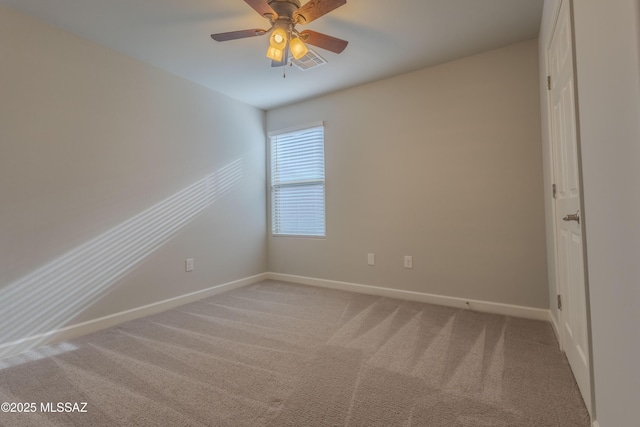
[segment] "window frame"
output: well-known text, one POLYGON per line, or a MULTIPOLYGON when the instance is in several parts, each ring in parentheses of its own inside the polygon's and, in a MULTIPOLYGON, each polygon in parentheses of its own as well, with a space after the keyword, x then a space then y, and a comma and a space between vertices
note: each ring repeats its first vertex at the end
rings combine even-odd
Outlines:
POLYGON ((324 122, 321 121, 272 131, 268 133, 269 143, 268 147, 269 157, 268 165, 269 167, 269 214, 271 234, 272 237, 315 239, 325 240, 327 236, 327 220, 326 213, 327 209, 326 192, 326 139, 324 134, 325 128, 324 122), (283 135, 301 132, 319 127, 323 128, 322 152, 323 175, 323 180, 305 180, 293 181, 289 183, 275 185, 273 181, 274 177, 273 169, 274 163, 274 138, 283 135), (322 190, 324 233, 322 235, 308 234, 295 234, 275 233, 274 220, 274 191, 276 187, 293 187, 303 185, 317 185, 322 184, 322 190))

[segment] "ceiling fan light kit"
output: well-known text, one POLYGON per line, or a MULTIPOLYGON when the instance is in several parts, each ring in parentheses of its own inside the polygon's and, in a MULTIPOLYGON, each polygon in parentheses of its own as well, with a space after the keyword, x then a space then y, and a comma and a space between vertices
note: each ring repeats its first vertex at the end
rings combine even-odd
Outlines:
POLYGON ((296 61, 309 53, 308 44, 339 54, 346 48, 348 42, 328 35, 308 30, 300 32, 295 28, 298 24, 305 25, 332 11, 345 4, 347 0, 310 0, 302 7, 299 0, 243 0, 272 24, 269 30, 253 29, 214 34, 210 35, 213 39, 219 42, 264 35, 270 32, 269 43, 266 55, 272 62, 272 67, 279 67, 289 64, 289 52, 296 61))

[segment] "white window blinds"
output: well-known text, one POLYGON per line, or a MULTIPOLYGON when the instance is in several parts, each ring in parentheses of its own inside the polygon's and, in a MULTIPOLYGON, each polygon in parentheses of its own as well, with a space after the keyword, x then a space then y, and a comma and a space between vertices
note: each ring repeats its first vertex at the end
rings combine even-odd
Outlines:
POLYGON ((324 127, 320 125, 295 131, 271 134, 271 191, 272 213, 272 234, 277 235, 306 236, 325 237, 325 184, 324 161, 324 127))

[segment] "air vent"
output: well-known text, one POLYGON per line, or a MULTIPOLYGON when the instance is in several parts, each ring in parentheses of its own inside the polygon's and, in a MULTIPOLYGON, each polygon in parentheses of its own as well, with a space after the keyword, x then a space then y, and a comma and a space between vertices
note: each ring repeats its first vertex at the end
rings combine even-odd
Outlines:
POLYGON ((307 53, 299 59, 293 59, 292 62, 293 64, 303 71, 306 71, 313 68, 323 65, 327 63, 327 61, 310 48, 307 53))

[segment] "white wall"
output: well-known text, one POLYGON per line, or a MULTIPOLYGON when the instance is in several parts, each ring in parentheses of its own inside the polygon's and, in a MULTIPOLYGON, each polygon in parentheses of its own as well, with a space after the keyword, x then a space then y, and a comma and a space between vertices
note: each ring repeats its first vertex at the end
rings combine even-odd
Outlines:
POLYGON ((327 194, 327 239, 269 238, 269 271, 457 297, 543 308, 548 307, 540 135, 537 42, 533 40, 450 63, 358 87, 294 105, 267 111, 267 128, 271 131, 311 122, 325 121, 327 194), (403 269, 403 255, 413 255, 414 269, 403 269), (366 265, 368 251, 376 254, 376 266, 366 265))
POLYGON ((264 112, 10 10, 0 6, 0 254, 0 344, 72 323, 82 322, 266 271, 264 112), (195 258, 196 268, 192 273, 184 273, 184 259, 195 258))
MULTIPOLYGON (((594 415, 601 427, 637 425, 640 414, 640 371, 637 364, 640 359, 640 336, 638 332, 640 295, 640 184, 640 8, 637 0, 615 0, 604 2, 596 0, 574 0, 576 62, 585 208, 584 217, 586 233, 592 336, 595 401, 594 415)), ((558 0, 546 0, 540 39, 541 74, 546 75, 544 60, 545 42, 551 35, 553 20, 558 0)), ((545 155, 545 179, 550 175, 550 158, 547 151, 545 155)), ((548 149, 548 125, 543 116, 545 145, 548 149)), ((547 229, 548 237, 553 242, 552 230, 547 229)), ((555 285, 551 285, 550 294, 555 295, 555 285)), ((547 219, 551 215, 547 205, 547 219)), ((550 277, 555 275, 550 267, 550 277)))

